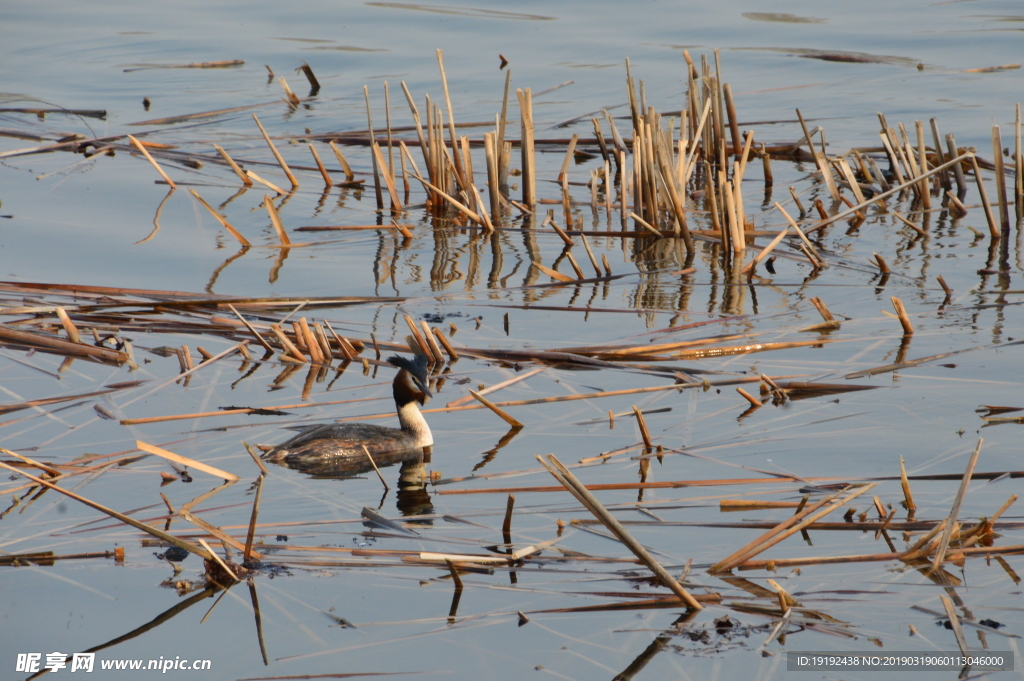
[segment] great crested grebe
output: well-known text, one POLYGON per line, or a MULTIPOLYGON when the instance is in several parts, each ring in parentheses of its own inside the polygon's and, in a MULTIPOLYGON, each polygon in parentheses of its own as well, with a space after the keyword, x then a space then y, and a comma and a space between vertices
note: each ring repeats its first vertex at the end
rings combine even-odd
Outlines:
POLYGON ((363 445, 376 460, 378 455, 393 455, 419 451, 433 444, 432 434, 419 409, 432 395, 427 386, 427 364, 425 356, 417 355, 414 360, 392 355, 387 361, 400 369, 393 380, 393 393, 400 425, 399 429, 364 423, 321 424, 307 427, 299 434, 271 450, 265 456, 267 460, 292 466, 307 463, 340 462, 351 459, 363 462, 366 458, 363 445))

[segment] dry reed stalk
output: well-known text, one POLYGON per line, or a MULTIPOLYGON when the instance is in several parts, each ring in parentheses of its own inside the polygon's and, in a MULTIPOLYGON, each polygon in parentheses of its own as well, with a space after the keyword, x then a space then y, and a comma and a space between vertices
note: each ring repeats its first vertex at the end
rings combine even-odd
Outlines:
POLYGON ((538 261, 534 261, 532 264, 545 274, 559 282, 564 283, 570 283, 578 281, 557 271, 547 267, 538 261))
POLYGON ((653 445, 650 436, 645 420, 642 413, 639 408, 634 405, 632 408, 638 424, 643 442, 647 449, 653 449, 653 445))
POLYGON ((969 461, 946 523, 946 528, 941 537, 936 550, 936 555, 932 563, 933 570, 939 570, 946 557, 946 551, 948 547, 953 527, 956 523, 960 508, 968 487, 983 444, 983 439, 979 438, 977 445, 969 461))
POLYGON ((228 482, 233 482, 239 480, 238 476, 216 468, 190 458, 182 456, 156 446, 137 440, 136 441, 136 447, 141 450, 154 455, 173 461, 182 465, 190 466, 196 469, 217 477, 221 478, 228 482))
POLYGON ((879 268, 880 272, 884 275, 889 274, 890 270, 887 264, 884 259, 881 255, 877 253, 872 253, 873 256, 879 268))
POLYGON ((332 140, 329 144, 345 174, 347 182, 354 181, 355 175, 340 149, 332 140))
POLYGON ((304 334, 298 321, 291 322, 291 324, 295 345, 299 351, 307 353, 309 352, 305 334, 304 334))
MULTIPOLYGON (((965 194, 967 190, 967 184, 963 170, 960 164, 958 163, 952 166, 957 186, 957 194, 965 194)), ((957 157, 959 153, 953 133, 950 133, 945 136, 947 147, 947 151, 950 158, 957 157)))
POLYGON ((264 472, 257 478, 256 485, 256 491, 245 544, 243 552, 243 564, 250 562, 253 554, 252 548, 254 533, 256 525, 261 497, 264 478, 266 472, 264 468, 264 472))
POLYGON ((475 391, 469 390, 470 394, 478 401, 514 428, 521 428, 525 426, 516 419, 505 412, 500 408, 475 391))
POLYGON ((435 328, 432 329, 433 333, 444 348, 449 357, 451 362, 457 361, 460 358, 457 352, 439 329, 435 328))
POLYGON ((231 304, 227 304, 227 306, 238 318, 250 333, 252 333, 257 340, 267 351, 271 353, 275 351, 274 349, 259 333, 231 304))
POLYGON ((70 342, 77 343, 81 343, 81 338, 77 328, 70 318, 65 310, 61 307, 56 307, 56 314, 64 328, 70 342))
POLYGON ((709 573, 726 572, 782 541, 788 537, 875 487, 877 483, 870 483, 857 488, 849 487, 838 493, 829 496, 783 522, 709 568, 709 573))
POLYGON ((908 315, 902 302, 898 297, 893 296, 891 299, 893 305, 897 313, 900 322, 903 328, 905 336, 910 336, 914 334, 914 330, 908 315))
POLYGON ((0 325, 0 339, 31 347, 51 349, 70 356, 86 356, 119 363, 128 361, 127 353, 94 346, 86 343, 76 343, 59 338, 35 333, 16 330, 0 325))
POLYGON ((256 115, 252 114, 253 118, 260 130, 264 138, 271 150, 275 158, 292 185, 293 190, 298 188, 299 184, 297 180, 281 155, 275 146, 256 115))
POLYGON ((1022 125, 1021 108, 1020 103, 1016 103, 1015 131, 1014 180, 1015 190, 1014 194, 1015 198, 1016 217, 1019 222, 1024 216, 1024 156, 1022 156, 1022 125))
POLYGON ((736 391, 742 396, 753 406, 758 407, 762 406, 760 400, 750 394, 746 391, 741 388, 737 387, 736 391))
MULTIPOLYGON (((547 366, 540 366, 502 382, 496 384, 478 391, 480 395, 486 395, 514 384, 533 376, 547 369, 547 366)), ((448 407, 457 407, 472 402, 474 398, 471 396, 466 396, 445 404, 448 407)))
POLYGON ((305 351, 309 354, 310 360, 314 363, 321 364, 325 363, 325 359, 321 351, 319 343, 313 335, 306 318, 302 316, 298 321, 298 329, 297 338, 300 332, 305 347, 305 351))
POLYGON ((375 161, 381 169, 381 173, 384 177, 384 180, 392 202, 392 209, 402 211, 403 207, 398 194, 393 174, 389 171, 378 145, 375 141, 371 146, 375 161))
POLYGON ((444 356, 439 345, 434 336, 429 325, 425 320, 421 320, 420 322, 430 353, 433 357, 435 362, 439 364, 444 364, 444 356))
POLYGON ((436 52, 446 103, 448 119, 448 126, 452 153, 454 157, 455 175, 459 188, 465 190, 469 181, 465 172, 465 165, 460 157, 454 122, 453 110, 443 61, 443 51, 437 48, 436 52))
MULTIPOLYGON (((863 204, 858 204, 851 208, 823 219, 805 231, 808 233, 822 229, 832 223, 845 218, 866 207, 872 203, 880 202, 892 195, 904 190, 920 180, 919 176, 873 196, 863 204)), ((931 168, 926 175, 932 175, 954 166, 964 160, 973 157, 973 153, 967 152, 944 164, 931 168)))
POLYGON ((569 142, 563 162, 559 173, 557 177, 557 182, 562 183, 567 176, 570 163, 572 161, 578 139, 578 135, 574 134, 569 142))
POLYGON ((840 200, 840 195, 831 172, 830 166, 824 157, 823 153, 819 151, 814 145, 805 122, 799 109, 796 112, 802 128, 806 142, 813 156, 817 167, 831 196, 835 202, 840 200))
POLYGON ((323 325, 319 323, 314 323, 311 330, 318 345, 325 364, 330 364, 334 358, 334 354, 330 345, 330 342, 326 335, 323 325))
POLYGON ((771 253, 771 252, 783 239, 787 234, 789 230, 789 226, 787 226, 763 249, 757 255, 754 259, 743 268, 742 272, 753 274, 758 264, 771 253))
POLYGON ((823 318, 825 322, 834 322, 836 321, 834 317, 828 309, 824 302, 818 297, 811 297, 809 300, 823 318))
POLYGON ((189 191, 197 201, 206 208, 215 219, 244 247, 248 247, 252 244, 239 232, 192 188, 189 188, 189 191))
MULTIPOLYGON (((339 335, 327 320, 324 320, 324 323, 331 332, 331 333, 338 345, 345 354, 345 357, 349 359, 358 359, 359 350, 343 336, 339 335)), ((380 359, 379 352, 378 354, 378 359, 380 359)))
POLYGON ((752 510, 782 508, 797 508, 803 502, 773 501, 743 500, 727 499, 722 499, 719 503, 721 512, 752 510))
POLYGON ((972 154, 970 158, 983 207, 990 231, 990 236, 994 239, 1000 238, 1000 231, 993 214, 989 200, 976 158, 972 154))
POLYGON ((521 112, 521 165, 522 175, 521 179, 523 203, 532 211, 536 204, 536 173, 534 143, 534 132, 532 102, 532 92, 530 88, 516 90, 521 112))
POLYGON ((207 559, 212 558, 212 552, 204 550, 174 536, 143 523, 62 488, 48 481, 26 473, 1 461, 0 466, 31 480, 35 484, 54 490, 101 512, 136 528, 166 542, 207 559))
POLYGON ((286 351, 287 355, 290 355, 292 359, 301 363, 307 363, 307 359, 302 353, 288 338, 279 325, 271 324, 271 330, 286 351))
POLYGON ((566 250, 565 255, 577 276, 577 280, 584 280, 586 277, 582 270, 579 266, 575 259, 572 255, 571 251, 566 250))
POLYGON ((855 175, 852 169, 846 159, 842 157, 838 157, 835 161, 835 163, 853 193, 857 203, 863 203, 865 199, 855 175))
POLYGON ((256 173, 249 170, 244 170, 243 172, 247 178, 260 183, 281 195, 289 193, 258 175, 256 173))
MULTIPOLYGON (((222 542, 225 547, 229 546, 243 552, 245 551, 245 545, 229 535, 219 528, 196 516, 184 507, 178 511, 177 515, 184 519, 188 522, 205 531, 212 536, 222 542)), ((262 559, 263 555, 250 549, 250 554, 258 560, 262 559)))
POLYGON ((998 125, 993 125, 992 130, 993 158, 997 190, 997 196, 1000 218, 1000 224, 1003 232, 1008 232, 1010 227, 1007 192, 1006 190, 1005 175, 1000 129, 998 125))
POLYGON ((422 184, 432 190, 442 198, 448 201, 450 204, 476 223, 483 225, 485 224, 484 219, 469 208, 453 198, 432 183, 428 182, 417 173, 413 173, 413 176, 417 178, 422 184))
MULTIPOLYGON (((383 197, 380 182, 380 172, 381 168, 377 160, 376 155, 371 155, 372 165, 373 170, 376 205, 378 210, 383 209, 383 197)), ((369 96, 368 87, 364 85, 364 96, 368 125, 369 144, 372 146, 376 143, 369 96)))
POLYGON ((920 193, 922 200, 922 206, 926 209, 931 207, 929 182, 928 177, 923 175, 928 171, 928 166, 925 142, 923 131, 923 125, 921 121, 915 121, 915 125, 918 144, 918 159, 922 176, 920 182, 920 193))
MULTIPOLYGON (((210 556, 207 560, 206 573, 211 572, 209 564, 214 563, 236 583, 241 582, 240 578, 213 550, 204 539, 198 539, 199 544, 208 552, 210 556)), ((206 615, 208 617, 214 607, 219 603, 220 599, 218 598, 206 615)), ((205 624, 206 616, 200 622, 205 624)), ((227 589, 225 589, 224 594, 227 594, 227 589)))
POLYGON ((313 144, 308 144, 309 150, 310 150, 319 171, 320 172, 325 183, 325 187, 329 189, 333 186, 333 182, 327 170, 324 166, 313 144))
POLYGON ((163 170, 142 143, 132 135, 127 135, 127 137, 131 142, 151 164, 165 181, 172 189, 176 188, 176 185, 163 170))
POLYGON ((501 216, 500 207, 500 188, 498 180, 498 153, 495 146, 495 133, 485 133, 484 138, 485 156, 487 171, 487 183, 491 216, 492 221, 499 221, 501 216))
POLYGON ((962 656, 969 656, 971 653, 952 602, 946 595, 940 595, 940 598, 961 652, 962 656))
POLYGON ((407 314, 403 314, 403 317, 407 325, 411 332, 413 338, 420 349, 421 353, 429 359, 432 358, 433 354, 431 350, 412 317, 407 314))
POLYGON ((265 195, 264 204, 276 233, 280 241, 282 246, 289 246, 291 243, 287 235, 280 218, 276 207, 273 203, 273 198, 269 195, 265 195))
POLYGON ((739 155, 741 146, 740 139, 740 134, 730 84, 726 83, 722 87, 725 99, 726 111, 730 128, 732 140, 733 155, 739 155))
POLYGON ((913 512, 917 508, 912 495, 903 457, 900 457, 901 481, 901 485, 905 497, 905 501, 908 511, 913 512))
POLYGON ((704 609, 683 586, 657 562, 644 547, 635 540, 618 521, 574 475, 571 471, 560 462, 552 453, 545 458, 538 455, 537 459, 566 489, 570 491, 628 548, 656 575, 663 585, 667 587, 687 605, 689 609, 698 610, 704 609))
POLYGON ((629 216, 637 222, 641 226, 653 234, 658 238, 663 238, 664 236, 661 231, 660 231, 646 221, 635 212, 630 212, 629 216))
POLYGON ((226 151, 218 145, 214 144, 214 147, 247 188, 252 185, 252 180, 247 177, 242 170, 226 151))
POLYGON ((920 236, 927 236, 927 232, 910 220, 898 212, 893 211, 893 215, 902 222, 906 225, 910 227, 917 232, 920 236))
POLYGON ((366 445, 361 445, 366 455, 374 469, 384 488, 386 492, 390 489, 385 479, 381 473, 366 445))
POLYGON ((950 296, 953 294, 953 290, 947 284, 942 275, 938 275, 936 278, 938 282, 942 288, 946 296, 950 296))

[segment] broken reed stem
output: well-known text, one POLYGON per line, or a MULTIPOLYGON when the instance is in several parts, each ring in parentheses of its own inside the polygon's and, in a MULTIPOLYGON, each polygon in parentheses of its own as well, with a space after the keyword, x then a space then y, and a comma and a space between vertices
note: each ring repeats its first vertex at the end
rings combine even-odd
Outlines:
POLYGON ((243 171, 225 150, 218 145, 214 144, 214 147, 247 188, 248 187, 253 185, 252 181, 243 171))
POLYGON ((762 405, 760 400, 741 388, 737 387, 736 391, 748 401, 752 406, 761 407, 762 405))
POLYGON ((309 144, 308 146, 314 159, 319 171, 324 179, 325 185, 328 189, 333 186, 333 182, 328 172, 324 166, 319 155, 316 150, 313 144, 309 144))
POLYGON ((131 135, 127 135, 127 137, 130 141, 151 164, 165 181, 173 190, 177 186, 164 171, 140 141, 131 135))
POLYGON ((174 536, 143 523, 62 488, 43 479, 30 475, 19 469, 0 461, 1 467, 27 478, 36 484, 56 491, 114 518, 132 526, 155 537, 206 559, 210 559, 214 556, 211 551, 204 550, 174 536))
POLYGON ((648 429, 641 411, 635 404, 632 408, 636 418, 644 444, 647 449, 652 449, 653 447, 648 429))
POLYGON ((502 528, 503 536, 507 543, 510 539, 512 518, 513 510, 516 498, 513 494, 509 494, 508 496, 505 514, 502 528))
POLYGON ((444 356, 439 345, 431 331, 429 324, 425 320, 421 320, 420 325, 424 333, 424 337, 428 345, 430 352, 433 356, 435 362, 442 365, 444 362, 444 356))
POLYGON ((265 195, 264 204, 276 233, 280 241, 282 246, 289 246, 291 242, 286 233, 280 218, 276 207, 273 203, 273 198, 269 195, 265 195))
POLYGON ((386 492, 389 491, 389 487, 385 479, 381 473, 366 445, 361 445, 366 455, 374 469, 384 488, 386 492))
POLYGON ((972 154, 970 157, 979 192, 987 222, 990 230, 990 236, 994 239, 1000 238, 1000 231, 993 214, 991 205, 977 161, 972 154))
POLYGON ((953 294, 953 290, 948 286, 942 275, 938 275, 936 278, 938 282, 944 291, 946 296, 950 296, 953 294))
POLYGON ((1000 129, 998 125, 992 126, 992 135, 994 172, 996 180, 997 194, 997 200, 999 209, 1000 221, 1002 232, 1008 233, 1010 226, 1003 156, 1000 129))
POLYGON ((197 201, 199 201, 222 226, 244 247, 248 247, 252 244, 240 233, 193 189, 189 187, 189 191, 197 201))
POLYGON ((224 480, 227 482, 235 482, 239 480, 238 476, 187 457, 182 456, 165 449, 137 440, 135 440, 136 447, 140 450, 177 463, 181 465, 188 466, 224 480))
POLYGON ((77 328, 62 307, 56 307, 56 314, 64 328, 69 340, 74 343, 81 343, 81 338, 77 328))
POLYGON ((959 488, 948 517, 946 527, 938 544, 935 557, 932 563, 933 570, 939 570, 946 557, 946 552, 960 508, 968 487, 983 444, 984 439, 980 438, 968 463, 959 488))
POLYGON ((451 362, 453 362, 459 359, 459 355, 450 343, 444 336, 442 332, 437 328, 433 328, 432 331, 436 338, 444 348, 449 357, 451 362))
POLYGON ((346 177, 346 181, 350 182, 354 180, 355 175, 340 149, 332 140, 329 144, 344 172, 346 177))
POLYGON ((770 254, 773 249, 780 243, 787 234, 789 230, 789 226, 787 226, 749 263, 743 268, 742 272, 749 272, 751 275, 755 270, 757 265, 770 254))
POLYGON ((238 317, 241 322, 264 348, 266 350, 271 353, 275 352, 275 350, 259 333, 237 310, 233 305, 227 304, 228 308, 238 317))
POLYGON ((942 603, 948 619, 955 636, 962 655, 967 656, 971 655, 965 636, 954 608, 953 602, 946 595, 940 595, 940 599, 942 603))
POLYGON ((513 417, 475 391, 469 390, 470 394, 478 401, 514 428, 521 428, 525 426, 513 417))
POLYGON ((260 130, 264 138, 271 150, 275 158, 292 185, 293 190, 297 189, 300 185, 278 150, 276 148, 271 139, 260 122, 256 114, 252 114, 253 118, 260 130))
POLYGON ((249 563, 251 559, 254 534, 256 526, 265 474, 261 473, 256 482, 256 491, 245 544, 243 554, 243 564, 249 563))
POLYGON ((903 490, 908 511, 913 512, 917 508, 915 503, 914 503, 903 457, 900 457, 901 481, 901 485, 903 490))
POLYGON ((782 541, 788 537, 875 487, 877 483, 870 483, 857 489, 849 487, 816 503, 781 523, 732 554, 709 568, 708 572, 713 574, 728 571, 782 541))
MULTIPOLYGON (((888 190, 875 195, 861 204, 824 218, 804 232, 809 233, 822 229, 832 223, 850 216, 873 203, 879 202, 919 182, 920 176, 892 187, 888 190)), ((973 153, 966 152, 943 164, 930 169, 924 176, 930 176, 950 167, 954 167, 965 159, 974 159, 973 153)))
POLYGON ((537 459, 556 479, 577 496, 592 513, 657 576, 660 581, 674 593, 692 610, 704 609, 683 586, 654 559, 644 547, 635 540, 617 520, 577 478, 551 453, 545 458, 538 455, 537 459))
POLYGON ((901 300, 897 297, 894 296, 890 298, 897 313, 900 322, 903 328, 905 336, 910 336, 914 334, 914 330, 908 315, 901 300))

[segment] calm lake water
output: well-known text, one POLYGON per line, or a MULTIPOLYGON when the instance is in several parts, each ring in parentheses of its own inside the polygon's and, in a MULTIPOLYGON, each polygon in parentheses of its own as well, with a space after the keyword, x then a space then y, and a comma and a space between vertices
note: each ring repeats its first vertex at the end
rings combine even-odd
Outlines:
MULTIPOLYGON (((532 87, 537 139, 560 141, 537 149, 542 199, 561 199, 557 178, 569 136, 594 137, 590 119, 606 108, 627 135, 626 58, 649 106, 669 117, 685 105, 686 60, 718 55, 743 128, 768 145, 794 144, 803 136, 794 109, 825 131, 829 153, 879 146, 877 111, 908 129, 935 117, 942 132, 991 161, 993 124, 1012 152, 1015 110, 1024 82, 1020 68, 970 72, 1020 62, 1024 14, 1018 1, 858 3, 646 2, 417 4, 392 2, 172 3, 12 2, 0 12, 0 280, 259 298, 362 297, 386 299, 302 311, 350 337, 404 343, 404 313, 442 328, 458 347, 553 350, 610 343, 679 342, 723 334, 740 343, 821 341, 812 347, 668 363, 718 382, 765 374, 826 382, 890 363, 973 349, 913 368, 848 381, 879 388, 793 401, 749 412, 732 385, 510 407, 527 428, 515 433, 486 410, 431 414, 436 446, 427 467, 381 470, 392 489, 384 498, 376 475, 337 481, 273 466, 263 487, 257 535, 271 565, 218 601, 175 591, 175 580, 202 580, 202 565, 190 556, 178 576, 150 538, 58 493, 21 490, 17 474, 0 482, 0 552, 69 555, 125 548, 124 562, 100 558, 0 569, 0 670, 13 679, 18 654, 99 650, 93 678, 122 678, 126 673, 99 669, 100 659, 210 659, 212 670, 167 675, 215 679, 390 673, 430 678, 783 678, 786 650, 955 651, 954 634, 916 606, 942 612, 941 595, 952 597, 962 618, 997 620, 1014 637, 1024 631, 1017 559, 971 560, 937 578, 894 561, 743 572, 725 581, 704 572, 762 530, 650 524, 631 529, 677 575, 692 558, 692 591, 721 593, 723 602, 686 620, 679 608, 537 613, 651 597, 659 591, 636 564, 623 546, 580 525, 567 527, 546 560, 462 577, 466 586, 455 605, 448 571, 346 552, 352 549, 477 553, 501 543, 506 494, 444 495, 439 491, 556 484, 533 458, 552 451, 567 463, 621 449, 632 450, 576 472, 587 484, 635 482, 641 468, 633 405, 647 411, 650 432, 670 453, 643 473, 650 482, 767 476, 898 477, 901 455, 911 475, 962 473, 979 436, 986 438, 977 471, 1021 471, 1019 424, 982 428, 978 405, 1023 406, 1020 230, 993 250, 972 176, 963 219, 938 211, 910 216, 929 232, 921 238, 891 215, 874 215, 857 228, 840 221, 814 238, 833 266, 814 275, 804 261, 782 258, 752 286, 730 285, 711 246, 700 242, 690 275, 677 248, 664 240, 647 249, 615 236, 593 236, 590 245, 622 279, 554 288, 532 262, 552 265, 564 246, 553 230, 523 231, 518 219, 491 238, 429 216, 415 181, 406 216, 414 237, 405 242, 391 230, 294 231, 298 228, 390 224, 376 209, 367 147, 342 146, 364 189, 324 188, 304 140, 367 129, 365 84, 378 133, 390 115, 397 139, 416 139, 401 81, 417 101, 445 102, 435 50, 442 48, 455 119, 476 142, 502 107, 506 58, 514 89, 532 87), (273 184, 288 186, 251 118, 255 112, 302 182, 278 209, 296 248, 282 250, 263 204, 269 189, 241 187, 213 150, 217 143, 273 184), (114 155, 8 154, 80 135, 90 138, 128 134, 177 148, 161 162, 180 187, 172 194, 145 160, 119 145, 114 155), (771 577, 812 612, 760 652, 777 620, 771 577), (416 537, 363 526, 363 506, 390 518, 420 516, 416 537), (830 334, 799 332, 820 320, 811 298, 821 297, 844 325, 830 334), (187 192, 191 186, 254 244, 245 250, 187 192), (889 297, 903 299, 917 332, 904 339, 889 297), (104 116, 25 113, 16 109, 104 110, 104 116), (171 67, 223 59, 245 63, 215 70, 171 67), (304 101, 294 110, 282 101, 281 75, 304 101), (321 82, 315 97, 298 68, 307 63, 321 82), (257 591, 266 662, 254 622, 252 592, 257 591), (881 279, 871 254, 883 254, 893 273, 881 279), (412 484, 431 470, 447 485, 412 484), (945 303, 937 274, 954 290, 945 303)), ((230 357, 175 385, 178 360, 151 350, 201 344, 215 354, 234 344, 221 337, 129 327, 139 367, 134 370, 12 347, 0 349, 0 403, 77 395, 135 379, 143 386, 0 416, 0 447, 51 464, 133 450, 138 439, 237 474, 242 480, 194 507, 195 514, 235 536, 246 533, 258 472, 239 442, 278 444, 291 434, 283 426, 389 412, 391 371, 348 370, 319 383, 277 361, 244 365, 230 357), (122 419, 360 399, 367 401, 288 409, 288 416, 246 415, 121 425, 122 419)), ((802 484, 606 491, 599 498, 624 520, 685 523, 782 522, 791 509, 721 514, 720 498, 800 501, 802 484)), ((166 500, 177 510, 220 482, 193 469, 193 482, 158 486, 168 463, 151 457, 68 479, 66 489, 163 528, 166 500)), ((664 385, 668 379, 636 369, 572 370, 561 364, 495 393, 495 400, 521 400, 664 385)), ((828 194, 812 178, 813 164, 775 160, 773 188, 765 189, 760 162, 751 162, 743 194, 757 230, 782 230, 775 200, 795 211, 788 187, 795 186, 807 208, 828 194)), ((512 537, 514 549, 556 539, 556 520, 591 519, 568 493, 517 493, 512 537)), ((872 530, 792 537, 764 557, 870 554, 889 551, 872 530)), ((440 406, 536 366, 463 357, 429 406, 440 406)), ((602 161, 591 146, 569 169, 576 218, 591 231, 618 231, 618 212, 591 208, 587 183, 602 161)), ((992 514, 1020 485, 1008 479, 974 481, 959 513, 964 522, 992 514)), ((945 480, 913 482, 918 519, 947 515, 958 483, 945 480)), ((873 494, 906 520, 899 483, 889 480, 852 504, 875 517, 873 494)), ((971 649, 1017 650, 1015 638, 967 629, 971 649)), ((3 307, 77 304, 42 291, 37 295, 3 293, 3 307)), ((316 144, 335 180, 344 177, 328 146, 316 144)), ((509 138, 519 139, 518 107, 511 95, 509 138)), ((1020 530, 1010 528, 996 544, 1021 544, 1020 530)), ((177 517, 170 530, 193 536, 196 528, 177 517)), ((473 148, 479 187, 485 157, 473 148)), ((32 316, 3 310, 3 324, 32 316)), ((589 260, 578 246, 574 254, 589 277, 589 260)), ((908 199, 889 206, 908 216, 908 199)), ((1013 506, 1001 520, 1021 520, 1013 506)))

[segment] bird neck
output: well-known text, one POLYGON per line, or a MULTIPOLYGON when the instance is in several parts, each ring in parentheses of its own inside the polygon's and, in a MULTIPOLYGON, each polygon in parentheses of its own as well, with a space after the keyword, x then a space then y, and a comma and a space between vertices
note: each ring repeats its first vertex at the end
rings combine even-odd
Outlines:
POLYGON ((425 447, 433 444, 432 434, 427 423, 419 409, 417 401, 414 399, 403 404, 396 402, 397 412, 402 431, 410 433, 415 436, 416 445, 420 447, 425 447))

